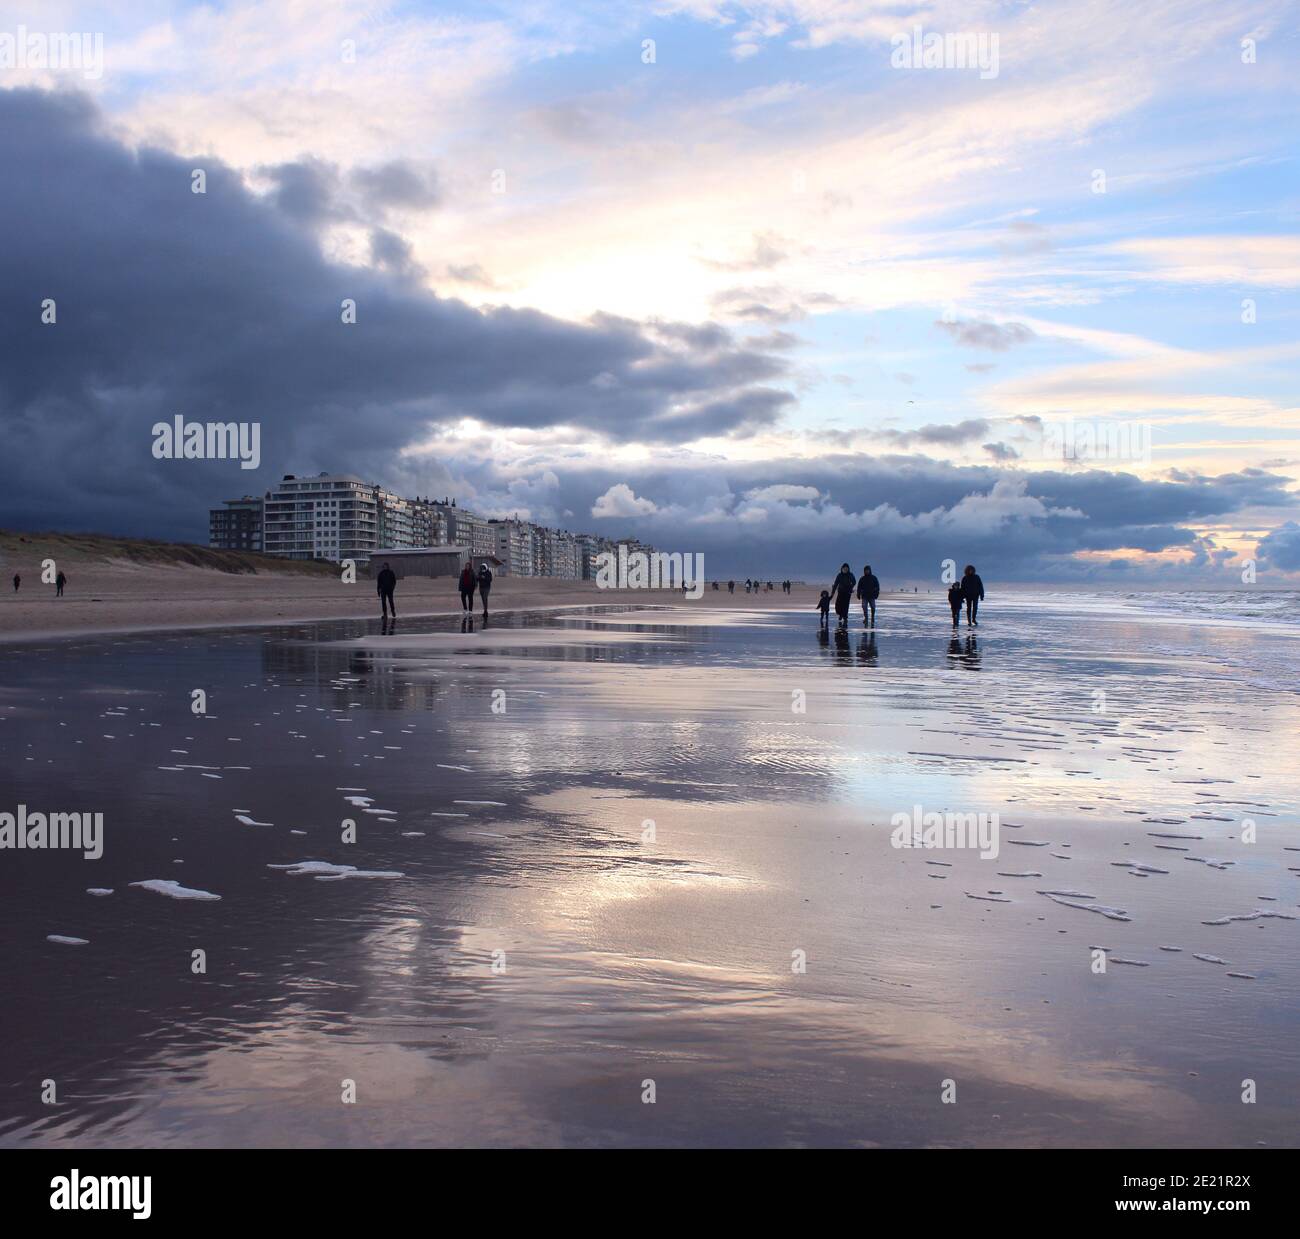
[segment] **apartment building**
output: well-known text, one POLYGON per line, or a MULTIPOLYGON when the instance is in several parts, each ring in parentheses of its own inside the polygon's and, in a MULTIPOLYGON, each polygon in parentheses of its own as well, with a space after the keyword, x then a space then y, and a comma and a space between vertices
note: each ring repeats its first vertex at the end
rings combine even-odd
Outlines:
POLYGON ((263 524, 264 552, 294 559, 326 559, 336 561, 346 558, 366 558, 380 543, 380 499, 381 489, 351 475, 321 474, 311 479, 285 475, 279 485, 265 494, 263 524))
POLYGON ((210 509, 209 530, 209 546, 216 549, 259 552, 263 551, 263 498, 247 495, 237 499, 224 500, 222 507, 210 509))
MULTIPOLYGON (((617 550, 619 540, 546 527, 516 518, 486 518, 459 506, 454 499, 405 498, 350 474, 322 474, 310 478, 287 475, 261 499, 251 496, 228 500, 210 512, 210 546, 228 549, 259 550, 269 555, 308 560, 368 559, 377 549, 393 550, 460 546, 471 556, 498 559, 504 574, 588 580, 595 577, 600 553, 617 550)), ((634 539, 625 539, 630 549, 654 550, 634 539)))
POLYGON ((492 519, 488 522, 493 528, 495 540, 495 552, 502 564, 502 572, 507 575, 518 576, 536 576, 534 540, 535 527, 531 523, 511 518, 507 519, 492 519))

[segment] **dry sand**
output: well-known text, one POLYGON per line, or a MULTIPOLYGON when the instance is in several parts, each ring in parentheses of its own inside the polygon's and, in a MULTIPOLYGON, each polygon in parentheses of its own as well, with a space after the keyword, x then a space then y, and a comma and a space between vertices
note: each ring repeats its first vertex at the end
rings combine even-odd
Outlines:
MULTIPOLYGON (((275 566, 267 571, 263 557, 241 557, 264 565, 257 573, 220 571, 191 564, 160 561, 158 555, 175 550, 200 551, 204 548, 165 547, 163 553, 138 560, 106 559, 99 539, 84 539, 81 545, 65 536, 0 534, 0 642, 108 632, 300 622, 312 620, 379 617, 375 583, 363 575, 353 584, 343 584, 336 569, 316 564, 275 566), (56 598, 54 585, 41 582, 41 562, 48 556, 68 577, 64 598, 56 598), (11 579, 21 573, 22 586, 15 594, 11 579)), ((683 600, 680 591, 614 591, 598 589, 594 582, 498 576, 491 594, 492 611, 620 603, 675 603, 683 600)), ((460 613, 461 605, 454 578, 406 578, 398 583, 396 601, 399 617, 460 613)), ((813 606, 814 594, 800 587, 788 599, 778 588, 747 596, 741 585, 729 596, 724 585, 717 592, 709 588, 695 606, 813 606)), ((125 542, 118 545, 142 556, 154 550, 149 543, 125 542)))

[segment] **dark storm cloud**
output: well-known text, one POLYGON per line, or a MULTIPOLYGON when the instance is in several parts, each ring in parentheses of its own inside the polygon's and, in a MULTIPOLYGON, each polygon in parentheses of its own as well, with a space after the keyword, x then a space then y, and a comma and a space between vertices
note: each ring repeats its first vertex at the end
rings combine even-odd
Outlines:
POLYGON ((1001 324, 979 320, 941 320, 935 322, 935 326, 951 335, 958 344, 965 347, 989 349, 995 351, 1005 351, 1015 345, 1025 343, 1036 338, 1036 334, 1026 325, 1016 322, 1001 324))
MULTIPOLYGON (((666 549, 704 551, 708 574, 760 572, 802 574, 823 563, 832 571, 843 560, 870 562, 884 576, 936 577, 945 557, 978 564, 987 579, 1091 580, 1105 573, 1104 560, 1070 561, 1072 552, 1175 551, 1189 560, 1192 570, 1217 564, 1209 546, 1187 524, 1217 519, 1247 507, 1287 502, 1284 478, 1252 471, 1222 477, 1153 482, 1103 470, 1014 474, 994 465, 957 466, 919 456, 846 454, 811 461, 734 463, 681 456, 668 465, 616 469, 588 464, 566 467, 546 496, 534 490, 526 496, 535 520, 565 508, 577 513, 576 525, 614 536, 641 536, 666 549), (620 482, 658 509, 642 517, 595 518, 588 515, 597 499, 620 482), (763 495, 770 488, 806 488, 816 500, 786 503, 763 495)), ((493 498, 509 511, 510 495, 522 493, 518 479, 506 477, 490 462, 475 462, 459 469, 484 502, 493 498)), ((1133 579, 1155 581, 1185 570, 1133 561, 1133 579)))
POLYGON ((441 197, 436 173, 432 169, 419 167, 407 161, 394 160, 374 167, 356 169, 350 173, 349 183, 357 189, 368 204, 379 209, 398 208, 410 210, 428 210, 438 205, 441 197))
POLYGON ((926 425, 912 431, 886 431, 884 437, 898 446, 912 446, 918 444, 938 446, 951 446, 960 445, 984 436, 990 431, 990 422, 986 419, 966 419, 959 423, 926 425))
POLYGON ((1300 525, 1293 521, 1289 521, 1271 531, 1257 544, 1256 555, 1263 567, 1279 569, 1283 571, 1300 571, 1300 525))
MULTIPOLYGON (((746 433, 772 423, 791 396, 769 386, 783 375, 782 362, 718 331, 696 340, 612 317, 575 325, 532 310, 480 309, 429 294, 386 271, 346 267, 324 261, 310 226, 338 210, 337 173, 310 160, 275 170, 269 199, 250 194, 238 175, 214 160, 183 159, 149 147, 131 151, 103 131, 94 105, 84 96, 22 90, 0 92, 0 164, 7 172, 0 201, 0 316, 7 342, 0 364, 0 423, 4 437, 0 523, 78 526, 205 538, 207 505, 225 496, 264 489, 282 471, 345 467, 378 481, 392 479, 400 450, 438 424, 470 416, 501 427, 578 426, 615 439, 673 442, 700 434, 746 433), (150 427, 179 414, 193 421, 260 421, 263 469, 245 472, 232 463, 154 460, 150 427), (207 171, 207 194, 191 193, 191 169, 207 171), (343 299, 356 300, 356 325, 340 322, 343 299), (45 298, 57 302, 57 324, 40 323, 45 298)), ((397 202, 415 191, 388 165, 363 186, 375 201, 397 202)), ((377 261, 405 269, 411 256, 397 234, 371 233, 377 261)))

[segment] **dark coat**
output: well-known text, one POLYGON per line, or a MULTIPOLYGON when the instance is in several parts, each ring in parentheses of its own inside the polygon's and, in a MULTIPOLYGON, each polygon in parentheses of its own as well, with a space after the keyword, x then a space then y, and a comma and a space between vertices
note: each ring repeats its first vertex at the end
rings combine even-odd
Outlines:
POLYGON ((961 582, 961 589, 962 597, 967 600, 974 598, 984 601, 984 589, 980 575, 973 573, 962 577, 961 582))
POLYGON ((394 591, 397 581, 396 575, 391 568, 385 568, 378 574, 377 581, 377 592, 382 593, 391 593, 394 591))
POLYGON ((880 595, 880 584, 877 577, 872 573, 863 575, 858 581, 857 596, 860 600, 875 601, 880 595))

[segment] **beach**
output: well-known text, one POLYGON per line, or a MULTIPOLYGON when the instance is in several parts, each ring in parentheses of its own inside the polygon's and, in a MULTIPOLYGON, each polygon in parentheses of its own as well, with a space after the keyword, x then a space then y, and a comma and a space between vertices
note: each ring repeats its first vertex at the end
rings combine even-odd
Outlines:
MULTIPOLYGON (((0 807, 103 813, 103 857, 47 849, 2 852, 3 985, 24 1021, 8 1035, 0 1135, 5 1146, 601 1146, 1294 1147, 1300 1061, 1295 1034, 1300 984, 1300 777, 1288 742, 1300 721, 1293 599, 1218 598, 1199 615, 1141 596, 990 592, 978 629, 952 631, 942 594, 884 594, 875 628, 819 629, 811 589, 686 600, 501 579, 499 619, 466 632, 441 592, 399 584, 397 633, 381 633, 377 618, 254 627, 264 614, 211 594, 182 601, 196 624, 230 604, 242 626, 11 642, 0 648, 0 807), (952 814, 983 821, 996 847, 899 845, 952 814), (40 1103, 43 1079, 58 1081, 58 1105, 40 1103)), ((334 607, 333 581, 308 580, 284 607, 334 607)), ((373 611, 373 586, 361 582, 354 614, 373 611)), ((113 620, 145 622, 136 597, 113 620)))

